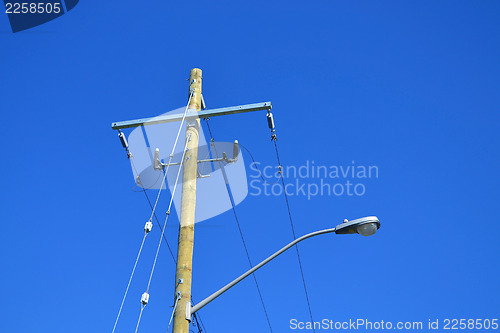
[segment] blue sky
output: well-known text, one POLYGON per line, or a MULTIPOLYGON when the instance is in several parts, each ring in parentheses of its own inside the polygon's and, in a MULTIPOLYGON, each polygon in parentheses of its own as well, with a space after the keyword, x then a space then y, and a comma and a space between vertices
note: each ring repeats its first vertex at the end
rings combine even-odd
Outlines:
MULTIPOLYGON (((366 193, 362 196, 289 197, 297 235, 338 225, 343 219, 377 214, 383 225, 374 237, 324 235, 301 243, 300 249, 314 320, 423 321, 450 318, 499 318, 500 303, 497 204, 500 192, 499 163, 500 5, 495 1, 402 1, 228 2, 99 2, 81 1, 70 13, 41 26, 12 35, 6 15, 0 15, 2 120, 0 124, 1 170, 4 186, 1 192, 3 231, 0 237, 1 332, 110 332, 142 237, 142 228, 151 213, 142 193, 134 193, 130 165, 110 122, 157 115, 186 105, 188 71, 196 66, 203 70, 203 94, 210 108, 272 100, 282 164, 298 166, 312 160, 317 165, 377 165, 380 176, 365 181, 366 193)), ((196 226, 192 295, 199 301, 249 268, 231 211, 196 226)), ((274 332, 289 332, 289 320, 309 321, 309 317, 295 252, 290 251, 256 273, 274 332)), ((284 197, 249 196, 236 208, 253 262, 259 262, 292 239, 284 197)), ((252 279, 248 279, 200 311, 207 332, 265 332, 268 328, 252 279)), ((238 138, 264 166, 277 163, 263 112, 211 119, 215 140, 230 142, 238 138)), ((139 332, 166 330, 170 318, 175 270, 166 246, 162 248, 139 332)), ((116 332, 133 331, 160 233, 156 227, 147 242, 116 332)), ((172 219, 166 233, 170 244, 177 242, 177 219, 172 219)), ((160 213, 165 211, 169 195, 161 196, 160 213)))

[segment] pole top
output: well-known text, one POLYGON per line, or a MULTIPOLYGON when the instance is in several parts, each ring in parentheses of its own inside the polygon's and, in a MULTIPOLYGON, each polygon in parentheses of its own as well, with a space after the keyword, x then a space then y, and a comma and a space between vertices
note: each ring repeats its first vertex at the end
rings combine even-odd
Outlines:
POLYGON ((192 70, 191 68, 190 74, 191 78, 196 77, 200 77, 201 79, 202 75, 202 70, 198 68, 193 68, 192 70))

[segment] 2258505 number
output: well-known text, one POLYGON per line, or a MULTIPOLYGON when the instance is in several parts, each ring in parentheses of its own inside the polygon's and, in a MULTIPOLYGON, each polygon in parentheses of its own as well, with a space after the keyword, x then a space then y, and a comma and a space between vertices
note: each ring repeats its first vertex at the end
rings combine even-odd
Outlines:
POLYGON ((51 13, 57 14, 61 12, 61 3, 6 3, 6 13, 9 14, 28 14, 26 13, 37 14, 35 13, 42 14, 44 13, 49 14, 53 14, 51 13))
POLYGON ((444 324, 443 329, 460 330, 466 330, 464 329, 472 330, 476 329, 477 330, 482 330, 480 329, 488 330, 490 329, 495 330, 499 328, 498 319, 443 319, 444 324))

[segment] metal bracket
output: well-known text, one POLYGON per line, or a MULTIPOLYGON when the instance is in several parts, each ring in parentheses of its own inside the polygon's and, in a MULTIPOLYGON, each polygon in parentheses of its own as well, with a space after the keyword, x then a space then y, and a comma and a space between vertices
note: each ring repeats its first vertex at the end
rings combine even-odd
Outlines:
POLYGON ((196 121, 196 119, 190 119, 192 120, 187 120, 186 124, 187 128, 194 128, 199 129, 199 122, 196 121))
POLYGON ((190 322, 191 322, 191 303, 192 302, 188 301, 186 303, 186 317, 185 319, 190 322))
POLYGON ((206 175, 202 175, 198 169, 197 171, 197 178, 206 178, 210 177, 210 174, 206 175))
MULTIPOLYGON (((199 165, 201 163, 205 163, 222 162, 223 161, 227 163, 235 163, 238 159, 239 146, 237 140, 235 140, 233 146, 233 158, 228 158, 227 154, 223 151, 222 158, 206 159, 196 161, 199 165)), ((160 161, 159 154, 159 150, 160 149, 156 148, 154 156, 154 161, 153 166, 155 170, 163 170, 163 168, 170 166, 180 165, 182 162, 168 163, 164 163, 160 161)), ((202 175, 198 171, 198 178, 206 178, 206 176, 202 175)))
POLYGON ((164 162, 163 164, 159 158, 159 151, 158 147, 155 151, 154 158, 154 162, 153 166, 155 170, 158 170, 163 169, 164 165, 165 166, 164 162))

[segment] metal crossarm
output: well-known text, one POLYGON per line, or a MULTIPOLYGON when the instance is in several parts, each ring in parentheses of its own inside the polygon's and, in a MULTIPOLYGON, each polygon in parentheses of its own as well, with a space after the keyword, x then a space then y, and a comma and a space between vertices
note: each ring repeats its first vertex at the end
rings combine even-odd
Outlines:
MULTIPOLYGON (((208 110, 204 110, 197 112, 189 109, 186 115, 186 120, 201 118, 208 118, 216 116, 235 114, 263 110, 269 110, 272 108, 272 104, 269 100, 269 102, 258 103, 235 106, 208 110)), ((184 114, 172 114, 174 115, 169 115, 125 121, 112 123, 112 129, 116 130, 135 127, 171 122, 182 121, 184 114)))

